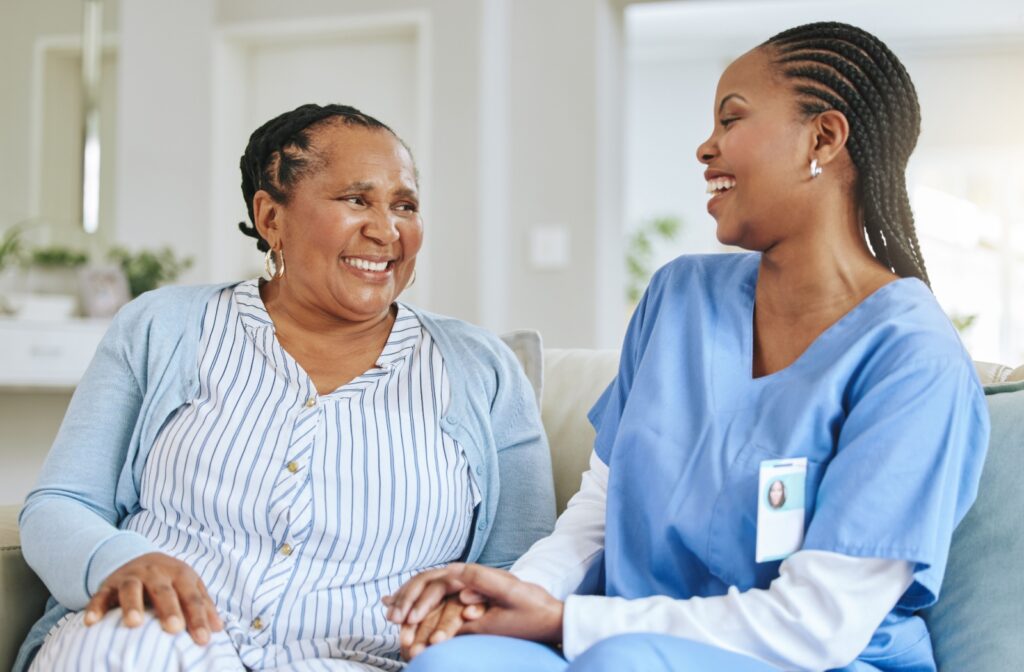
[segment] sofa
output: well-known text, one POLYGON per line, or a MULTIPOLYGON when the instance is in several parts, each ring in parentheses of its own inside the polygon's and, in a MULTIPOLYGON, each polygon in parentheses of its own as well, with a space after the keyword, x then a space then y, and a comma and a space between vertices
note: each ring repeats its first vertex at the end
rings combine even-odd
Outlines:
MULTIPOLYGON (((978 363, 976 367, 985 386, 992 419, 992 438, 977 502, 955 533, 940 602, 924 615, 931 629, 940 671, 1010 672, 1021 669, 1024 659, 1024 367, 1012 370, 1006 366, 978 363)), ((542 417, 551 447, 557 504, 560 512, 577 489, 589 459, 594 434, 585 417, 588 410, 615 373, 619 354, 612 350, 541 350, 539 337, 534 332, 518 332, 504 337, 521 361, 541 401, 542 417)), ((32 623, 40 616, 48 593, 24 561, 20 552, 16 519, 19 507, 0 507, 0 670, 10 669, 17 649, 32 623)))

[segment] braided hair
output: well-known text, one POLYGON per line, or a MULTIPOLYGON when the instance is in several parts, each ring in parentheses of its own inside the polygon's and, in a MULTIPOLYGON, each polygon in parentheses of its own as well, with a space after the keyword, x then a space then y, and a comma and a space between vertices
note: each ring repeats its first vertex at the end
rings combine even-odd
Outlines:
POLYGON ((392 129, 378 120, 350 106, 331 104, 327 105, 305 104, 289 112, 284 113, 265 123, 252 133, 240 162, 242 178, 241 187, 251 223, 241 222, 237 225, 243 234, 257 239, 257 248, 264 253, 271 248, 256 229, 253 205, 254 194, 259 190, 265 190, 276 202, 287 203, 291 187, 306 174, 323 166, 326 160, 312 147, 311 132, 319 126, 332 122, 346 125, 387 131, 399 139, 392 129))
POLYGON ((786 78, 794 80, 801 111, 809 117, 833 109, 843 113, 850 125, 847 148, 857 171, 857 196, 863 212, 863 224, 874 256, 900 277, 916 277, 930 285, 915 228, 906 185, 905 169, 920 132, 920 110, 915 89, 903 65, 891 50, 876 37, 859 28, 837 22, 821 22, 796 27, 775 35, 761 46, 771 48, 773 61, 786 78))

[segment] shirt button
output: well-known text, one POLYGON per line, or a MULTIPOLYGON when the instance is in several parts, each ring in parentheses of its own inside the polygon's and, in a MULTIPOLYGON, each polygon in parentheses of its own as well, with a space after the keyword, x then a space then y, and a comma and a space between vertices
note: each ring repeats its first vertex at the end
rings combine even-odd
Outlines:
POLYGON ((475 470, 476 474, 481 475, 482 475, 483 471, 483 470, 482 466, 477 466, 475 470))
POLYGON ((453 415, 448 415, 445 419, 445 420, 448 425, 453 425, 457 424, 457 416, 453 415))
POLYGON ((251 628, 255 630, 259 630, 263 628, 263 624, 262 619, 258 617, 253 619, 251 623, 251 628))
POLYGON ((317 402, 315 397, 310 397, 306 400, 305 405, 307 408, 311 408, 315 406, 317 402))
POLYGON ((294 550, 290 544, 286 543, 280 547, 280 553, 285 556, 290 556, 294 550))
POLYGON ((293 474, 297 472, 300 466, 294 461, 290 461, 286 466, 288 471, 293 474))
POLYGON ((476 528, 480 531, 484 531, 487 527, 485 522, 481 521, 476 528))

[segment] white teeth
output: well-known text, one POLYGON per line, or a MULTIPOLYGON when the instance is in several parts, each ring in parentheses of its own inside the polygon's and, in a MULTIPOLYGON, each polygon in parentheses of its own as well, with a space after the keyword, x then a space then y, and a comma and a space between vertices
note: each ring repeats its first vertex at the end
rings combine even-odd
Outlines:
POLYGON ((342 259, 345 263, 355 268, 366 271, 382 272, 386 270, 389 262, 374 262, 358 258, 349 257, 342 259))
POLYGON ((720 177, 707 180, 706 193, 724 192, 735 187, 736 182, 733 178, 725 177, 720 177))

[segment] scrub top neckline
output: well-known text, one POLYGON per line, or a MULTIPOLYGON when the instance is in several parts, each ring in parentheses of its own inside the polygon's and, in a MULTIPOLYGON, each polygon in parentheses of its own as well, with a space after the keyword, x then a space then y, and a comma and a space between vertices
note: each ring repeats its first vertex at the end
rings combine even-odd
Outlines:
POLYGON ((897 278, 886 283, 873 291, 814 338, 798 357, 785 367, 769 374, 758 376, 753 376, 754 346, 754 318, 756 287, 760 269, 760 254, 751 277, 743 284, 743 316, 742 361, 747 383, 754 385, 763 385, 787 377, 793 371, 798 371, 805 362, 813 357, 815 352, 843 331, 873 304, 893 291, 893 286, 912 283, 916 278, 897 278))

